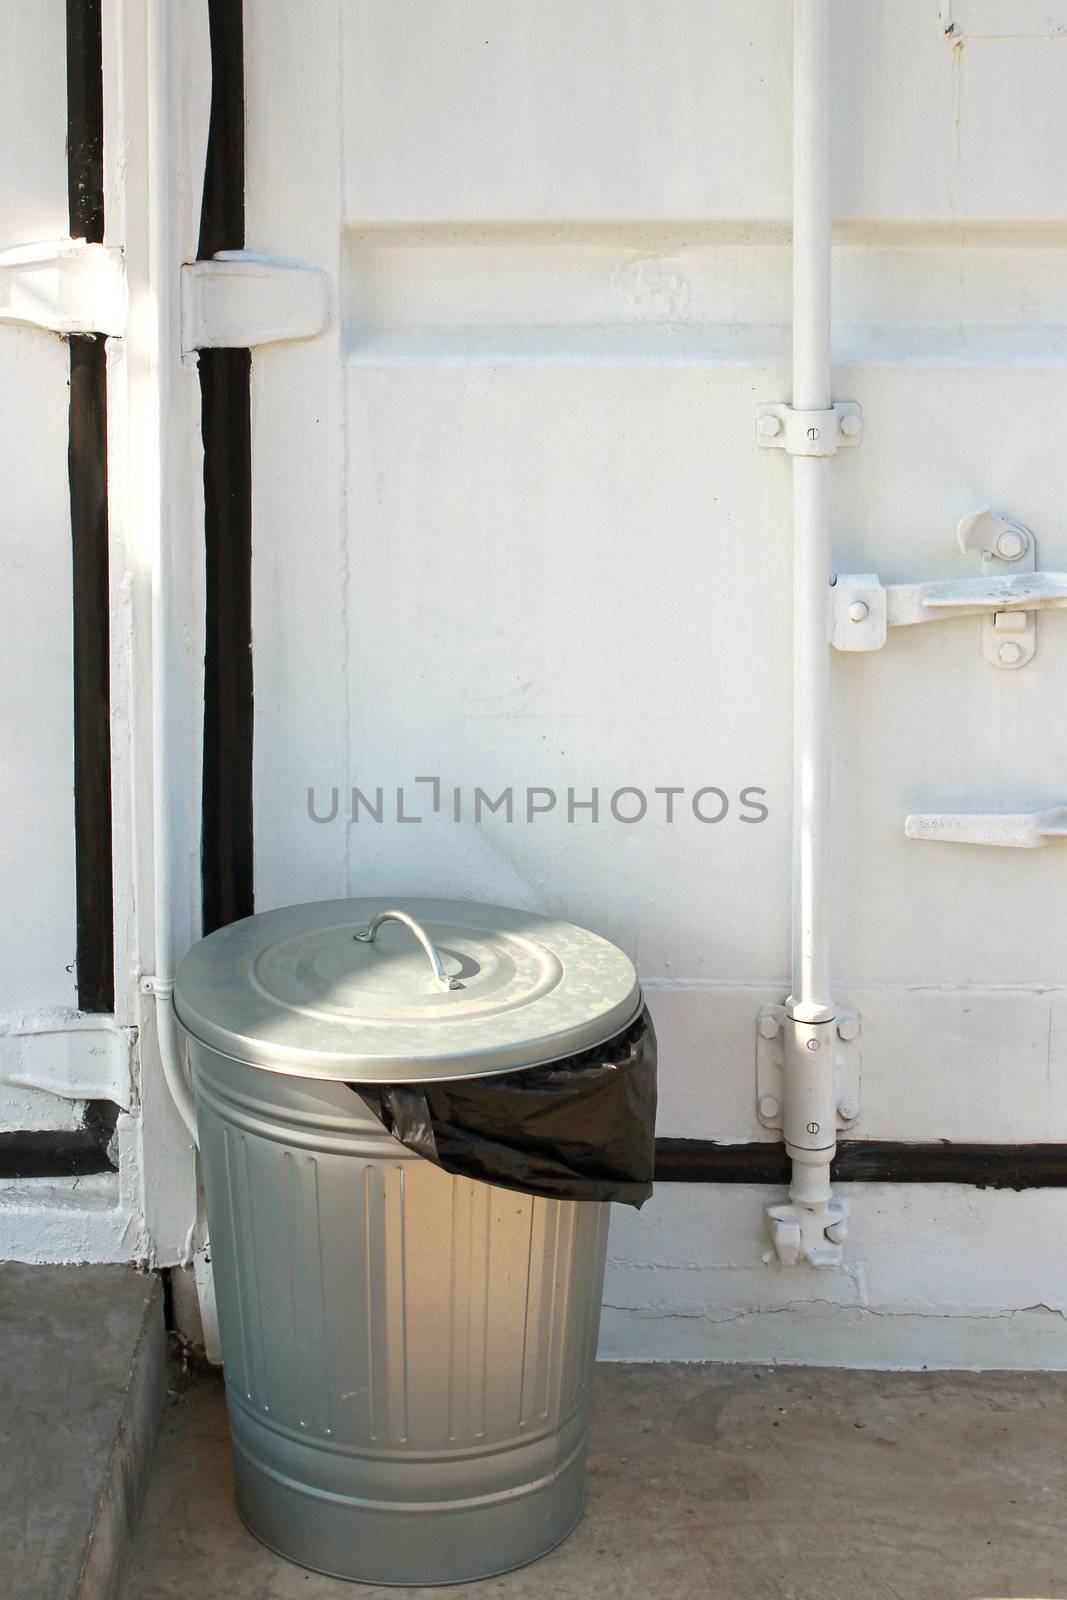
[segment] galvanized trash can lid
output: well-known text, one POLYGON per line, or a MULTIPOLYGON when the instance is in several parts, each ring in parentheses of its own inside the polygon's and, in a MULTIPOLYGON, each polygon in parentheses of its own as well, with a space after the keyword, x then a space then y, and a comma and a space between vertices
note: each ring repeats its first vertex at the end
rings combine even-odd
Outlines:
POLYGON ((261 913, 218 930, 197 944, 179 965, 173 996, 178 1019, 193 1037, 222 1054, 281 1074, 364 1083, 455 1079, 505 1072, 563 1058, 602 1043, 628 1026, 641 1007, 637 973, 628 956, 604 938, 568 923, 518 910, 462 901, 377 897, 300 905, 261 913))

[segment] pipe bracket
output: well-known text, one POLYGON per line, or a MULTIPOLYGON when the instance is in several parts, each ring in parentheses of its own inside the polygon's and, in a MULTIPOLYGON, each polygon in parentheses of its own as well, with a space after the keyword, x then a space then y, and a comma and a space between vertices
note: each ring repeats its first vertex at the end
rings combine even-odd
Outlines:
MULTIPOLYGON (((779 1131, 784 1130, 785 1094, 785 1046, 786 1006, 771 1004, 761 1008, 757 1021, 756 1080, 757 1117, 764 1129, 779 1131)), ((851 1129, 859 1118, 862 1064, 860 1019, 856 1013, 840 1009, 836 1016, 834 1060, 833 1066, 837 1129, 851 1129)))
POLYGON ((862 411, 858 402, 839 402, 827 410, 801 410, 784 403, 765 403, 758 406, 756 412, 756 438, 759 445, 766 448, 782 449, 793 456, 824 457, 833 455, 838 448, 858 445, 862 436, 862 411))

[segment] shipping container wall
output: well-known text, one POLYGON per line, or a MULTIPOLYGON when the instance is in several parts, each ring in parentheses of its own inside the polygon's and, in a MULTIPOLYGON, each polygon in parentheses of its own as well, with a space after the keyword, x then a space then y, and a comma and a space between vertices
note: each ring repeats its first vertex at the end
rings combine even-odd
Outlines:
MULTIPOLYGON (((791 828, 790 461, 756 443, 755 406, 790 399, 791 8, 786 0, 315 0, 245 0, 238 90, 235 139, 219 147, 213 194, 244 178, 246 248, 326 273, 331 320, 320 336, 258 343, 251 356, 251 555, 225 509, 241 469, 240 363, 200 363, 217 406, 205 427, 218 516, 206 570, 200 524, 179 522, 187 584, 180 601, 195 709, 173 731, 185 793, 172 846, 188 877, 202 862, 194 812, 203 749, 211 814, 202 854, 212 915, 342 895, 436 894, 498 901, 587 923, 636 959, 661 1041, 661 1183, 641 1213, 615 1208, 601 1346, 607 1358, 765 1360, 922 1366, 1067 1366, 1067 918, 1067 850, 906 837, 907 816, 969 812, 1015 817, 1067 807, 1067 614, 1038 613, 1034 658, 1015 664, 978 616, 891 629, 883 649, 834 653, 832 978, 837 1002, 859 1017, 844 1262, 820 1269, 769 1262, 764 1206, 784 1196, 776 1133, 757 1115, 757 1017, 788 992, 791 828), (242 775, 246 581, 250 581, 254 726, 248 796, 242 775), (201 719, 205 614, 208 619, 208 734, 201 719)), ((837 0, 832 91, 835 397, 863 405, 864 438, 834 463, 833 567, 892 585, 977 576, 981 557, 957 542, 959 520, 986 507, 1033 533, 1039 570, 1067 572, 1067 460, 1057 430, 1067 399, 1067 0, 837 0)), ((113 1002, 82 982, 101 950, 85 911, 92 828, 76 826, 75 781, 90 626, 75 608, 77 561, 95 548, 67 469, 73 431, 93 418, 71 406, 74 346, 41 329, 0 326, 7 545, 0 818, 10 911, 0 942, 0 1138, 104 1139, 105 1169, 71 1177, 0 1176, 7 1252, 35 1259, 186 1259, 196 1235, 191 1159, 142 1025, 136 986, 151 957, 149 578, 120 493, 127 428, 122 339, 107 341, 109 670, 113 1002)), ((69 48, 61 0, 0 0, 8 69, 0 247, 68 234, 69 48)), ((136 5, 103 0, 106 240, 126 248, 144 222, 144 26, 136 5)), ((185 882, 181 924, 191 937, 197 895, 185 882)))
MULTIPOLYGON (((672 0, 321 4, 309 15, 261 0, 246 6, 248 240, 260 249, 326 266, 336 287, 336 318, 324 339, 256 352, 252 365, 256 904, 353 893, 456 893, 567 915, 618 940, 637 959, 661 1039, 661 1137, 743 1145, 774 1139, 756 1117, 756 1015, 788 992, 790 860, 790 466, 755 443, 756 403, 789 398, 791 9, 783 0, 672 0)), ((1067 567, 1067 462, 1054 423, 1066 400, 1067 168, 1059 113, 1067 83, 1057 7, 874 0, 834 7, 835 395, 863 404, 865 438, 835 464, 835 567, 894 583, 973 575, 979 559, 958 549, 956 523, 986 505, 1033 530, 1041 568, 1067 567)), ((905 838, 909 813, 1032 811, 1065 803, 1067 617, 1042 614, 1034 660, 1012 672, 984 658, 980 618, 893 630, 882 651, 834 656, 834 990, 862 1019, 862 1092, 853 1138, 893 1145, 899 1175, 910 1145, 1067 1143, 1067 851, 975 847, 905 838)), ((768 1266, 763 1206, 782 1190, 753 1183, 662 1183, 649 1207, 614 1219, 602 1351, 611 1356, 972 1364, 1064 1364, 1063 1188, 1010 1190, 918 1181, 844 1184, 853 1215, 842 1267, 768 1266)))

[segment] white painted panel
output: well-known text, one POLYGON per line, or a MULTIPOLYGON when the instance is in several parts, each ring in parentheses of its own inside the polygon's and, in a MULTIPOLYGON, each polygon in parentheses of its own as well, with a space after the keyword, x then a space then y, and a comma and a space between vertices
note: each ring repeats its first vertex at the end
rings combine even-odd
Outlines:
MULTIPOLYGON (((786 991, 789 873, 789 466, 753 442, 754 402, 789 396, 789 7, 756 0, 581 1, 324 4, 298 19, 280 0, 250 0, 249 244, 327 266, 340 312, 327 338, 254 357, 257 904, 335 893, 455 893, 566 913, 616 938, 638 959, 661 1038, 661 1133, 735 1141, 754 1140, 754 1016, 786 991), (734 804, 721 824, 700 824, 684 808, 695 787, 715 784, 734 804), (621 785, 649 793, 650 814, 631 825, 612 820, 606 804, 621 785), (744 785, 767 789, 768 821, 742 824, 734 802, 744 785), (473 814, 474 791, 511 787, 517 814, 473 814), (598 787, 602 819, 567 819, 567 789, 584 801, 598 787), (381 799, 382 821, 350 816, 351 786, 381 799), (526 819, 527 787, 555 792, 554 808, 526 819), (686 791, 674 823, 653 791, 670 784, 686 791)), ((1067 169, 1061 129, 1067 46, 1040 36, 948 39, 935 0, 868 0, 835 8, 836 390, 864 404, 865 441, 836 467, 838 567, 900 581, 976 571, 954 544, 957 519, 989 502, 1034 528, 1041 566, 1067 570, 1063 453, 1057 443, 1067 352, 1067 169)), ((1039 618, 1037 659, 1021 673, 997 672, 981 658, 976 620, 895 632, 878 655, 835 658, 835 987, 864 1017, 861 1138, 1001 1142, 1067 1139, 1065 883, 1067 852, 969 851, 903 839, 908 811, 1062 804, 1067 615, 1039 618)), ((1047 1242, 1062 1232, 1062 1196, 855 1185, 846 1269, 827 1275, 763 1267, 762 1189, 664 1186, 641 1215, 619 1212, 613 1236, 604 1350, 615 1356, 1065 1366, 1062 1284, 1047 1242)))
MULTIPOLYGON (((644 218, 786 219, 789 207, 789 8, 772 0, 630 0, 606 12, 599 0, 527 0, 504 7, 483 0, 376 0, 344 11, 345 133, 345 216, 361 220, 644 218)), ((989 42, 946 39, 936 0, 866 0, 839 8, 834 87, 840 136, 835 141, 836 213, 853 218, 1062 218, 1067 187, 1061 109, 1067 78, 1067 56, 1037 37, 989 42)))
MULTIPOLYGON (((1067 989, 928 987, 901 984, 869 987, 836 986, 838 1002, 863 1018, 861 1116, 852 1133, 858 1138, 911 1142, 961 1141, 1006 1143, 1067 1142, 1067 989)), ((777 984, 747 985, 646 979, 646 994, 660 1045, 658 1129, 661 1135, 738 1143, 768 1137, 756 1117, 754 1017, 762 1005, 780 1001, 789 987, 784 976, 777 984)))
POLYGON ((786 15, 778 0, 623 0, 609 7, 595 0, 370 0, 344 10, 345 216, 358 219, 776 217, 787 209, 789 85, 786 15), (735 112, 740 102, 766 118, 755 141, 735 112))
MULTIPOLYGON (((788 230, 775 223, 674 223, 409 224, 350 230, 346 235, 344 336, 347 359, 360 363, 759 363, 788 357, 791 271, 788 230)), ((1067 232, 1061 224, 842 223, 836 225, 834 258, 835 358, 843 367, 876 363, 1061 365, 1067 353, 1067 232), (1034 309, 1020 324, 1019 303, 1034 309)))
POLYGON ((0 1009, 75 1004, 75 947, 71 610, 71 552, 67 474, 67 351, 58 337, 30 330, 0 328, 0 425, 5 484, 1 515, 6 579, 0 599, 0 766, 0 870, 5 886, 5 926, 0 938, 0 1009))
POLYGON ((777 1191, 743 1186, 664 1185, 641 1211, 613 1208, 600 1347, 601 1358, 630 1360, 667 1359, 886 1367, 1067 1369, 1067 1289, 1060 1244, 1067 1221, 1067 1192, 1051 1189, 1026 1191, 962 1190, 948 1186, 857 1184, 841 1186, 852 1208, 847 1260, 841 1268, 785 1268, 763 1264, 762 1205, 778 1198, 777 1191))
POLYGON ((966 37, 1003 39, 1021 37, 1057 38, 1067 33, 1067 7, 1062 0, 941 0, 941 19, 945 34, 954 38, 966 37))
MULTIPOLYGON (((835 921, 836 976, 851 984, 886 978, 915 983, 1062 984, 1067 974, 1067 853, 965 848, 903 838, 903 816, 918 811, 1019 811, 1064 801, 1066 776, 1059 754, 1067 741, 1067 613, 1049 613, 1038 621, 1038 656, 1022 673, 997 670, 980 657, 980 620, 964 619, 893 631, 880 653, 839 656, 835 663, 837 867, 835 921)), ((1051 422, 1067 401, 1067 376, 1061 367, 940 369, 916 365, 841 373, 842 392, 862 393, 867 427, 862 451, 841 459, 836 476, 840 533, 835 543, 839 571, 878 571, 886 582, 957 575, 976 566, 955 544, 955 524, 967 512, 991 503, 1035 531, 1040 565, 1067 571, 1067 456, 1055 446, 1051 422)))
MULTIPOLYGON (((1044 38, 987 41, 945 38, 936 0, 867 0, 836 7, 835 212, 838 217, 952 221, 997 218, 1061 220, 1067 210, 1067 177, 1060 110, 1067 85, 1067 54, 1044 38)), ((1002 15, 1015 10, 1018 0, 1003 0, 1002 15)), ((787 8, 781 8, 781 21, 787 26, 787 8)))
POLYGON ((0 248, 66 236, 69 232, 66 172, 66 107, 65 0, 4 0, 0 8, 0 149, 5 153, 0 165, 0 248))
MULTIPOLYGON (((344 427, 339 318, 335 315, 326 334, 315 341, 255 350, 253 357, 253 649, 255 668, 255 764, 253 801, 257 908, 344 894, 347 872, 344 832, 306 825, 306 786, 346 782, 346 571, 349 560, 344 521, 344 427)), ((335 0, 300 9, 254 0, 246 8, 246 84, 255 135, 247 141, 247 241, 256 250, 315 262, 328 270, 334 297, 340 280, 341 222, 339 8, 335 0), (306 114, 313 84, 315 115, 306 114)))
MULTIPOLYGON (((488 896, 512 894, 517 879, 545 909, 563 909, 619 938, 653 975, 733 977, 783 969, 787 863, 785 755, 773 746, 786 695, 782 642, 788 601, 783 551, 754 537, 784 513, 787 499, 750 444, 753 378, 741 369, 476 368, 352 370, 349 388, 350 666, 351 770, 365 787, 439 772, 448 790, 519 788, 515 820, 474 815, 470 802, 455 824, 449 796, 437 825, 357 824, 351 831, 353 888, 365 893, 403 880, 488 896), (611 796, 633 786, 649 801, 646 817, 630 825, 610 813, 611 796), (701 822, 691 808, 697 791, 714 785, 731 805, 721 822, 701 822), (558 797, 552 811, 527 820, 526 789, 549 788, 558 797), (754 823, 739 798, 748 787, 764 790, 771 817, 754 823), (579 803, 600 790, 600 820, 582 810, 568 821, 568 790, 579 803), (666 786, 684 789, 667 823, 666 786), (742 721, 730 709, 743 703, 752 710, 742 721)), ((622 796, 616 811, 636 816, 641 797, 622 796)), ((715 818, 723 802, 708 795, 700 810, 715 818)))
MULTIPOLYGON (((0 459, 4 488, 0 515, 6 574, 0 605, 0 876, 4 881, 5 923, 0 939, 0 1010, 73 1005, 75 948, 71 624, 71 562, 67 473, 67 348, 57 337, 30 329, 0 329, 0 459)), ((67 234, 65 39, 63 0, 6 0, 0 11, 0 148, 0 248, 67 234)))

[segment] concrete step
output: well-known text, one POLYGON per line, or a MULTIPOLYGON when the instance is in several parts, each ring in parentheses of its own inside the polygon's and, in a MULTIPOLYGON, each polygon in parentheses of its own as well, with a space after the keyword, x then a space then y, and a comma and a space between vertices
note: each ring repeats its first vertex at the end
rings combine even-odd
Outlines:
POLYGON ((0 1267, 0 1590, 14 1600, 116 1600, 126 1562, 133 1526, 154 1453, 166 1384, 167 1348, 160 1279, 123 1266, 35 1266, 4 1262, 0 1267))

